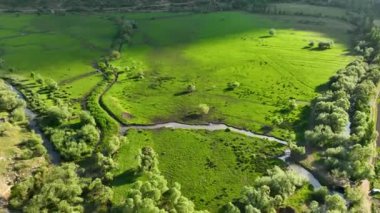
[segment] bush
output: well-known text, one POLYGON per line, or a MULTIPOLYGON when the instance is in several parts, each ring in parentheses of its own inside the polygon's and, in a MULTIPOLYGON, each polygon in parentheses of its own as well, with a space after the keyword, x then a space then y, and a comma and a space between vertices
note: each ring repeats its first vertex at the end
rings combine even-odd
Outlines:
POLYGON ((232 82, 229 82, 227 85, 227 89, 232 90, 236 89, 236 88, 240 87, 240 83, 236 81, 232 82))
POLYGON ((203 115, 207 115, 209 113, 210 107, 206 104, 199 104, 197 110, 198 108, 198 114, 203 115))
POLYGON ((277 32, 275 31, 277 30, 273 28, 269 30, 269 35, 271 36, 275 36, 277 32))

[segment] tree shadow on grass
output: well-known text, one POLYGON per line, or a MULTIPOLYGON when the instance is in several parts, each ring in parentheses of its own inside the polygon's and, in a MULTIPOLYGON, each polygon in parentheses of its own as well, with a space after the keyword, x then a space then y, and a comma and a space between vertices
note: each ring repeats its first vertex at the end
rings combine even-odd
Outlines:
POLYGON ((267 35, 266 36, 262 36, 258 37, 261 39, 270 38, 274 36, 267 35))
POLYGON ((201 115, 196 113, 192 113, 187 115, 186 115, 181 119, 184 121, 198 120, 199 119, 203 116, 201 115))
POLYGON ((186 95, 192 93, 187 91, 183 91, 181 92, 175 93, 174 96, 181 96, 186 95))
POLYGON ((330 81, 326 82, 328 83, 324 83, 319 85, 315 88, 315 92, 320 93, 327 91, 329 87, 330 83, 330 81))
POLYGON ((115 186, 120 186, 122 185, 134 183, 138 177, 138 175, 136 175, 136 173, 135 169, 130 169, 128 170, 127 170, 121 174, 118 175, 114 177, 113 184, 115 186))

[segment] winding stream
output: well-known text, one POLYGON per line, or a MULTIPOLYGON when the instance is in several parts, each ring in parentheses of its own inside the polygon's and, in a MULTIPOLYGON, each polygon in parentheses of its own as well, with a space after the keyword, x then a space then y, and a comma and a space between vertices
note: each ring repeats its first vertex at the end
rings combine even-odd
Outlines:
MULTIPOLYGON (((53 164, 59 164, 61 161, 59 153, 55 150, 53 145, 49 139, 47 138, 39 127, 36 120, 37 116, 38 115, 31 110, 26 107, 25 109, 25 113, 27 116, 29 120, 29 126, 31 130, 32 130, 42 138, 44 147, 46 148, 48 154, 50 159, 53 164)), ((25 98, 22 93, 13 86, 11 84, 7 83, 11 90, 17 94, 19 98, 25 101, 26 102, 25 98)))
MULTIPOLYGON (((135 125, 121 126, 121 132, 122 134, 126 133, 129 129, 146 130, 150 130, 167 128, 172 129, 198 130, 215 131, 219 131, 228 130, 234 133, 240 134, 249 137, 262 139, 279 143, 283 145, 287 145, 289 143, 275 137, 258 134, 253 132, 242 129, 237 128, 223 124, 216 124, 212 123, 200 125, 196 125, 186 124, 174 122, 169 122, 167 123, 158 124, 150 125, 135 125)), ((29 125, 31 129, 43 139, 43 143, 46 149, 53 164, 59 164, 61 160, 58 152, 54 148, 52 143, 46 137, 38 126, 36 119, 37 115, 32 111, 26 107, 25 112, 29 119, 29 125)), ((290 150, 286 150, 284 156, 278 158, 288 163, 288 168, 294 171, 304 178, 316 189, 320 188, 322 186, 320 183, 311 173, 301 166, 287 161, 291 154, 290 150)), ((14 87, 12 85, 8 84, 12 91, 16 92, 19 98, 25 101, 23 94, 14 87)))

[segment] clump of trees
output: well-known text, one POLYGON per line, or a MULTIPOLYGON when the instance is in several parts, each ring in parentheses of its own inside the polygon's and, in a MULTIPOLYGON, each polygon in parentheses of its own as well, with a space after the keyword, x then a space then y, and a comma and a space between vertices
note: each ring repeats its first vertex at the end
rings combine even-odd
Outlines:
POLYGON ((73 164, 64 164, 60 167, 42 168, 33 175, 13 187, 11 192, 10 207, 14 209, 21 209, 25 212, 41 212, 45 211, 68 212, 83 212, 83 199, 81 195, 83 191, 82 183, 76 172, 78 168, 73 164))
POLYGON ((318 44, 318 48, 321 50, 331 49, 334 45, 334 42, 332 41, 327 41, 329 42, 324 41, 320 41, 318 44))
MULTIPOLYGON (((238 205, 241 209, 245 209, 245 212, 275 212, 283 203, 285 199, 294 194, 296 190, 302 187, 306 182, 306 181, 291 170, 285 171, 275 165, 274 169, 268 170, 268 175, 259 178, 254 182, 253 186, 249 186, 245 187, 242 191, 241 197, 238 205)), ((223 208, 225 212, 240 212, 238 208, 231 203, 229 203, 223 208)))
POLYGON ((371 102, 374 98, 375 91, 380 79, 380 70, 375 67, 370 67, 362 57, 349 64, 345 69, 340 70, 336 75, 331 78, 328 91, 316 98, 313 109, 314 127, 305 133, 306 138, 312 145, 320 147, 324 150, 321 154, 321 162, 331 171, 331 175, 337 179, 343 180, 348 179, 356 181, 371 177, 374 173, 371 161, 375 153, 371 144, 375 139, 377 135, 374 128, 374 124, 371 119, 370 114, 371 102))
MULTIPOLYGON (((125 43, 129 43, 131 40, 132 35, 135 29, 137 29, 137 25, 134 21, 128 20, 123 17, 119 17, 114 20, 118 28, 118 31, 115 37, 111 46, 112 49, 115 50, 111 53, 116 53, 115 51, 119 52, 118 56, 120 57, 120 52, 122 48, 122 47, 125 43)), ((111 54, 112 57, 113 54, 111 54)))
POLYGON ((196 211, 194 203, 184 196, 182 194, 180 184, 174 182, 173 186, 169 186, 168 181, 161 175, 157 166, 158 164, 157 156, 153 149, 149 147, 142 148, 138 157, 139 166, 138 167, 139 174, 145 176, 144 181, 137 181, 127 193, 125 203, 119 208, 124 212, 187 212, 191 213, 198 212, 205 212, 203 211, 196 211))
POLYGON ((41 212, 86 212, 107 212, 110 208, 113 195, 112 189, 104 185, 101 180, 96 178, 94 179, 84 178, 80 176, 80 170, 78 166, 72 163, 65 163, 60 166, 39 168, 33 175, 21 181, 12 187, 9 205, 12 210, 21 210, 28 213, 41 212))

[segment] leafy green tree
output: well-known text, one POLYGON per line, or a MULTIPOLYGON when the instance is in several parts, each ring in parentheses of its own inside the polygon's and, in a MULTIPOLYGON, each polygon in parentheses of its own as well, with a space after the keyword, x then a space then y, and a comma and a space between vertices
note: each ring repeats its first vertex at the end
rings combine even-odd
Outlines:
POLYGON ((227 89, 229 90, 233 90, 239 87, 240 87, 240 83, 236 81, 232 82, 229 82, 227 85, 227 89))
POLYGON ((97 178, 91 182, 86 189, 88 192, 86 196, 85 202, 88 208, 93 212, 105 213, 110 211, 109 210, 111 205, 111 201, 113 197, 113 192, 111 188, 107 186, 103 185, 102 181, 98 178, 97 178))
POLYGON ((230 202, 224 206, 221 212, 226 213, 240 213, 239 207, 238 209, 234 204, 233 204, 230 202))
POLYGON ((273 28, 269 30, 269 35, 271 36, 275 36, 277 33, 276 29, 273 28))
POLYGON ((206 104, 200 104, 199 103, 198 108, 197 110, 199 115, 207 115, 209 113, 210 109, 210 107, 206 104))
POLYGON ((327 212, 338 212, 342 213, 347 212, 347 209, 345 200, 343 198, 336 194, 332 195, 328 195, 326 198, 326 208, 327 212))
POLYGON ((67 121, 70 116, 71 116, 67 108, 68 107, 62 107, 52 106, 46 110, 45 117, 45 122, 46 122, 50 125, 57 126, 62 124, 67 121))
POLYGON ((82 125, 89 125, 87 124, 95 126, 96 125, 95 120, 91 114, 87 111, 81 111, 79 115, 80 121, 82 125))
POLYGON ((157 156, 154 150, 150 147, 143 147, 140 152, 139 156, 138 157, 138 171, 142 173, 147 172, 157 172, 158 170, 158 163, 157 156))
POLYGON ((194 84, 190 84, 189 86, 188 84, 186 91, 189 93, 195 92, 196 90, 196 85, 194 84))
POLYGON ((109 139, 110 140, 104 141, 105 145, 104 143, 105 153, 108 155, 112 155, 116 153, 119 149, 121 144, 119 137, 115 136, 114 136, 109 139))
POLYGON ((65 164, 55 167, 45 167, 40 169, 36 174, 17 184, 12 188, 10 201, 10 205, 12 208, 21 210, 28 213, 41 212, 83 212, 83 205, 82 207, 83 199, 81 198, 82 190, 82 183, 76 171, 79 168, 74 164, 65 164))

